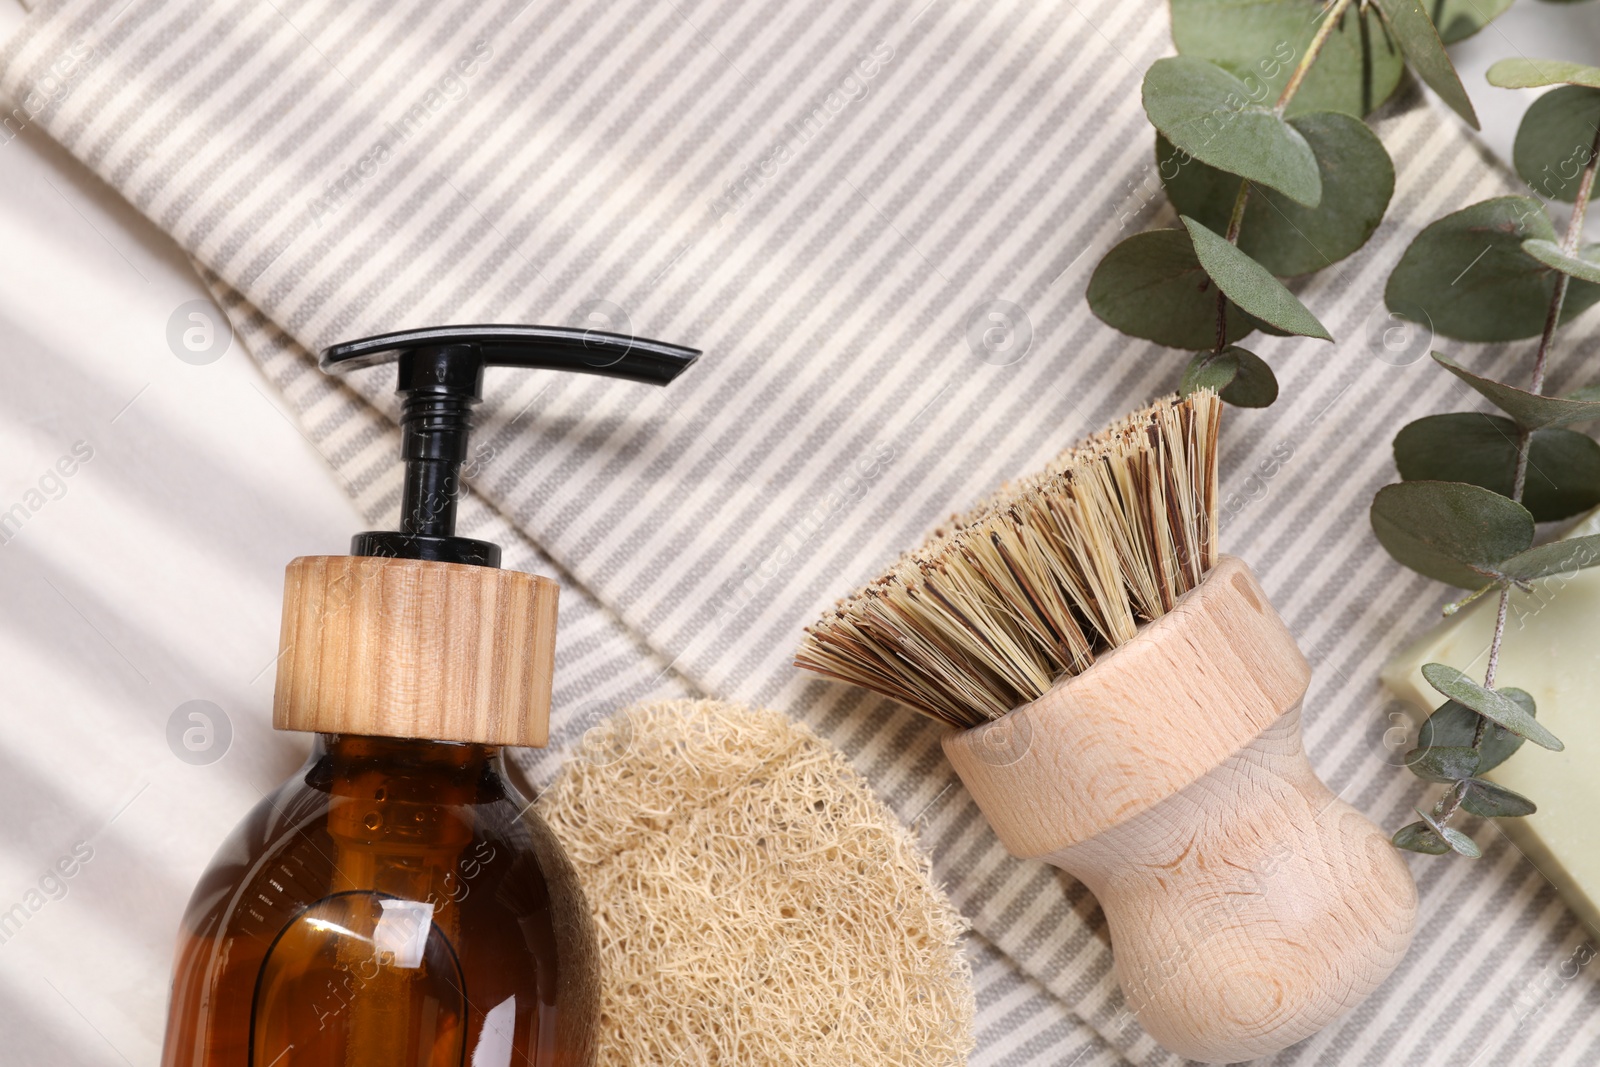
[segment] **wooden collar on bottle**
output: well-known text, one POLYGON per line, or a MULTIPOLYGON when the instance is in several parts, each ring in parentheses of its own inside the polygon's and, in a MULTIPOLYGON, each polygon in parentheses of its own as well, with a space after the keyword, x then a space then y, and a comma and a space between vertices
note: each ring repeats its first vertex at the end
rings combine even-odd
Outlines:
POLYGON ((1244 562, 1226 556, 1167 614, 1147 625, 1131 642, 1103 656, 1085 673, 1064 679, 1042 697, 985 726, 945 735, 943 749, 1000 839, 1015 856, 1043 858, 1119 824, 1196 781, 1249 742, 1299 702, 1309 683, 1311 668, 1244 562))
POLYGON ((314 556, 295 559, 287 568, 274 708, 274 726, 279 729, 400 737, 520 746, 547 744, 559 586, 546 578, 497 568, 369 556, 314 556))

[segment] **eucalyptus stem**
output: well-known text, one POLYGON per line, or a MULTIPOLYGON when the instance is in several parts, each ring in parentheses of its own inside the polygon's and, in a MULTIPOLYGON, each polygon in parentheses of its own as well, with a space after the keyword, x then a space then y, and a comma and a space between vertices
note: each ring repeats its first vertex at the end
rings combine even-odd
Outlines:
POLYGON ((1322 17, 1323 23, 1309 44, 1306 51, 1285 85, 1275 106, 1276 112, 1281 116, 1299 89, 1305 77, 1332 33, 1333 29, 1340 21, 1353 0, 1331 0, 1322 17))
MULTIPOLYGON (((1561 246, 1565 254, 1574 254, 1581 238, 1585 217, 1595 182, 1597 166, 1600 162, 1600 131, 1598 129, 1579 183, 1573 209, 1561 246)), ((1569 275, 1558 272, 1544 328, 1537 352, 1529 391, 1537 394, 1542 392, 1550 348, 1568 290, 1569 275)), ((1500 590, 1496 621, 1486 667, 1484 686, 1491 689, 1495 682, 1508 613, 1511 584, 1505 581, 1500 590)), ((1520 503, 1524 494, 1531 442, 1531 430, 1519 428, 1512 499, 1520 503)), ((1480 717, 1474 731, 1473 748, 1480 748, 1487 730, 1488 720, 1480 717)))
MULTIPOLYGON (((1237 244, 1251 187, 1249 180, 1242 180, 1232 210, 1225 237, 1230 244, 1237 244)), ((1216 336, 1213 357, 1220 355, 1227 345, 1226 328, 1226 319, 1227 299, 1219 286, 1217 296, 1217 317, 1216 336)))
MULTIPOLYGON (((1300 88, 1302 83, 1330 36, 1333 29, 1353 0, 1332 0, 1322 15, 1324 20, 1288 79, 1275 105, 1275 112, 1281 116, 1300 88)), ((1237 245, 1251 186, 1249 180, 1243 180, 1234 203, 1226 235, 1227 242, 1237 245)), ((1211 359, 1220 356, 1227 344, 1226 323, 1227 297, 1219 289, 1217 295, 1217 322, 1214 348, 1211 359)))
POLYGON ((1249 180, 1243 180, 1233 206, 1225 238, 1231 243, 1236 244, 1240 233, 1251 186, 1249 180))
MULTIPOLYGON (((1453 786, 1440 800, 1435 809, 1435 817, 1442 826, 1453 816, 1465 796, 1466 780, 1462 779, 1456 782, 1453 786)), ((1480 722, 1487 721, 1480 718, 1480 722)))

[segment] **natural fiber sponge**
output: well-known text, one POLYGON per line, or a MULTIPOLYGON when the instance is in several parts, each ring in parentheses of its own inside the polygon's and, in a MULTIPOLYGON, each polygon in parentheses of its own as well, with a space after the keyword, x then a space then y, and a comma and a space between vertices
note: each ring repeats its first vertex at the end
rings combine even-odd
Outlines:
POLYGON ((538 805, 576 867, 597 925, 603 970, 600 1065, 690 1064, 717 1067, 963 1064, 972 1045, 973 997, 970 972, 958 943, 965 923, 930 879, 929 864, 909 834, 838 751, 778 712, 709 701, 680 701, 631 707, 589 732, 538 805))

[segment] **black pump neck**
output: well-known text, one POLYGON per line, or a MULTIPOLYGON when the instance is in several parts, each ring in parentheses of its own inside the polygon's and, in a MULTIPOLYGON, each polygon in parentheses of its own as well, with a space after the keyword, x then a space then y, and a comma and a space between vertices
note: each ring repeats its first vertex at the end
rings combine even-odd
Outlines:
POLYGON ((352 538, 352 554, 418 559, 498 567, 501 548, 491 543, 454 535, 461 469, 467 458, 471 407, 481 399, 484 367, 501 366, 565 370, 665 385, 689 367, 700 354, 697 350, 624 335, 560 327, 495 325, 438 327, 391 333, 335 345, 322 351, 321 368, 336 373, 398 360, 398 392, 402 397, 402 453, 406 468, 400 531, 365 531, 352 538))

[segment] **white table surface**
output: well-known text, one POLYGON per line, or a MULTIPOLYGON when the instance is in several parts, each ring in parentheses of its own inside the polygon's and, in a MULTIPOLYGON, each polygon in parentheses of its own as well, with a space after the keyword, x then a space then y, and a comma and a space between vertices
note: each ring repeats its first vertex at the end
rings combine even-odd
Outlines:
MULTIPOLYGON (((7 735, 0 759, 0 1064, 147 1065, 158 1060, 174 935, 188 893, 219 842, 261 795, 293 771, 307 751, 305 738, 273 732, 268 725, 283 565, 297 554, 345 552, 349 535, 366 524, 238 345, 208 366, 186 364, 168 347, 167 324, 177 307, 207 295, 174 245, 48 140, 30 131, 0 150, 0 512, 20 502, 79 440, 94 453, 0 550, 0 662, 7 735), (179 705, 199 698, 224 710, 234 735, 222 758, 197 767, 169 748, 166 724, 179 705), (69 879, 50 884, 43 876, 83 842, 93 854, 69 879), (4 913, 43 900, 8 937, 4 913)), ((1528 95, 1490 89, 1481 74, 1494 59, 1517 54, 1600 61, 1600 2, 1563 6, 1522 0, 1506 17, 1456 52, 1463 76, 1485 120, 1485 144, 1506 155, 1528 95)), ((14 0, 0 0, 0 35, 23 16, 14 0)))
POLYGON ((77 441, 88 441, 94 454, 0 549, 0 673, 6 739, 0 758, 0 1065, 148 1065, 158 1060, 178 918, 200 873, 225 834, 305 757, 307 738, 273 731, 269 723, 283 568, 294 555, 345 552, 350 534, 366 525, 249 358, 237 345, 208 366, 183 363, 167 346, 167 323, 175 308, 207 295, 176 246, 49 140, 32 131, 0 148, 0 512, 18 503, 77 441), (168 746, 167 721, 178 706, 195 698, 213 702, 226 712, 234 733, 228 751, 210 765, 185 764, 168 746), (13 932, 3 919, 79 841, 94 851, 87 862, 13 932))

